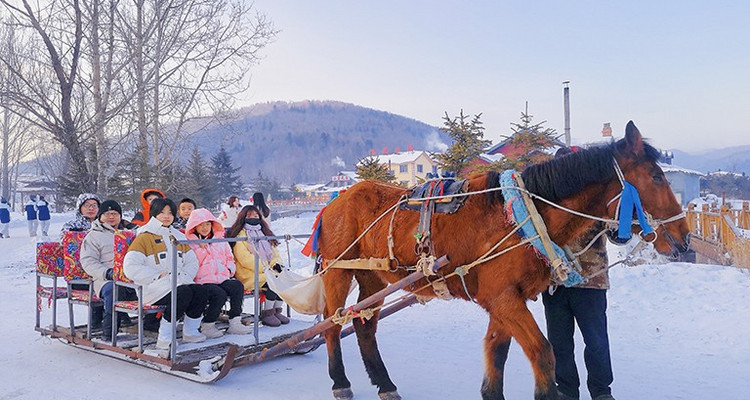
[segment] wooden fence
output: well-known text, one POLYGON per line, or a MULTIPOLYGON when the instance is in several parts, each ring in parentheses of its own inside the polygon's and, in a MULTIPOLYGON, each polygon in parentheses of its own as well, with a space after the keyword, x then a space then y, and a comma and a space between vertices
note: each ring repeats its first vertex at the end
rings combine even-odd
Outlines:
POLYGON ((699 211, 694 204, 690 204, 687 213, 687 222, 691 232, 691 246, 696 252, 698 262, 707 262, 724 265, 730 265, 742 268, 750 268, 750 215, 749 202, 744 201, 741 209, 733 209, 727 205, 723 205, 719 208, 713 208, 704 203, 699 211))

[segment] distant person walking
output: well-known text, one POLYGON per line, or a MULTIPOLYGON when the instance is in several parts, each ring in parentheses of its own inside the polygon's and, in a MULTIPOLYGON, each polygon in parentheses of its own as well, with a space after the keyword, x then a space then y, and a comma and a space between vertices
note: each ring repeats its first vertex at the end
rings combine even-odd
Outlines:
POLYGON ((3 196, 0 200, 0 238, 9 238, 9 228, 11 208, 6 199, 3 196))
POLYGON ((36 237, 37 235, 38 224, 36 203, 37 203, 37 195, 31 195, 29 199, 25 205, 25 210, 28 226, 29 233, 30 237, 36 237))
POLYGON ((50 223, 51 215, 50 217, 49 204, 41 194, 36 204, 38 216, 39 223, 41 228, 42 236, 47 237, 49 231, 50 223))

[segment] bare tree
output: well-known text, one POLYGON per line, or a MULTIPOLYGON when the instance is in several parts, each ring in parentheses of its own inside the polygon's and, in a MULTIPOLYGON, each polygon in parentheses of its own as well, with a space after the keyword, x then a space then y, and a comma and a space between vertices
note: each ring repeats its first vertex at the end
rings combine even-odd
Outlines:
POLYGON ((6 0, 0 0, 9 12, 14 25, 20 28, 28 27, 34 31, 46 56, 42 58, 37 56, 40 49, 28 49, 16 59, 9 59, 0 53, 0 61, 14 78, 11 82, 18 83, 9 86, 5 94, 10 102, 25 112, 17 114, 47 132, 64 147, 70 156, 77 189, 82 192, 94 190, 95 181, 88 164, 86 154, 78 127, 81 115, 80 111, 81 101, 75 101, 74 97, 81 52, 81 43, 83 38, 81 9, 78 0, 54 1, 34 9, 27 0, 21 0, 22 6, 17 6, 6 0), (55 80, 53 85, 48 85, 50 75, 55 80))
POLYGON ((250 68, 260 60, 260 50, 273 40, 277 32, 265 16, 254 11, 252 6, 243 1, 209 0, 134 0, 132 10, 120 9, 126 31, 123 36, 132 50, 132 74, 136 83, 135 114, 138 121, 138 146, 143 151, 149 150, 147 158, 151 166, 157 169, 168 168, 172 159, 182 154, 187 144, 186 136, 195 131, 195 126, 185 127, 192 118, 208 115, 231 107, 236 95, 248 88, 250 68))

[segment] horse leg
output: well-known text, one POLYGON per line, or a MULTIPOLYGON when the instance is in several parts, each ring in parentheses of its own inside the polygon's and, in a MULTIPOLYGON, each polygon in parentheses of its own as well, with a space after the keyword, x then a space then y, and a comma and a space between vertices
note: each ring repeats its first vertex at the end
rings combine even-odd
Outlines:
POLYGON ((484 340, 485 364, 485 374, 482 385, 481 394, 483 400, 504 400, 503 389, 503 381, 504 367, 507 359, 511 338, 506 329, 496 318, 490 318, 490 322, 484 340))
MULTIPOLYGON (((335 400, 352 400, 354 396, 351 390, 351 383, 346 377, 341 348, 341 339, 340 334, 342 329, 342 325, 336 325, 323 333, 326 343, 328 354, 328 365, 329 375, 333 382, 332 390, 335 400)), ((332 268, 323 275, 323 279, 326 297, 324 317, 327 318, 334 314, 339 308, 344 306, 349 290, 353 274, 347 270, 332 268)))
POLYGON ((507 328, 510 335, 514 337, 524 351, 531 363, 535 378, 535 387, 534 400, 554 400, 558 398, 554 372, 555 362, 552 346, 542 333, 532 315, 526 306, 524 298, 516 295, 496 303, 501 304, 495 310, 495 314, 507 328))
MULTIPOLYGON (((401 400, 396 387, 390 378, 379 351, 376 339, 376 334, 379 315, 379 311, 375 311, 373 317, 368 320, 355 319, 353 322, 361 355, 364 365, 372 384, 378 387, 378 393, 380 398, 384 400, 401 400)), ((372 272, 357 274, 357 280, 360 288, 359 301, 364 299, 384 288, 386 284, 380 281, 372 272)), ((382 300, 372 306, 377 307, 383 304, 382 300)))

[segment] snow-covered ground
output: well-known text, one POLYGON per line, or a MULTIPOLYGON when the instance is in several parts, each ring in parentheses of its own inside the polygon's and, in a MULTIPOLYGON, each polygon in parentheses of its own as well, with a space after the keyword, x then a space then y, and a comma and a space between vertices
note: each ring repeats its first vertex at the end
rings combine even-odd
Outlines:
MULTIPOLYGON (((620 400, 724 399, 741 400, 750 398, 750 300, 750 273, 731 267, 671 263, 630 267, 617 267, 611 271, 612 288, 609 293, 609 322, 615 380, 612 393, 620 400)), ((75 399, 133 398, 186 399, 331 399, 328 374, 325 347, 306 355, 284 357, 259 364, 235 369, 223 380, 213 385, 202 385, 74 348, 34 332, 34 242, 28 237, 24 220, 13 220, 11 228, 11 239, 0 239, 0 301, 4 317, 0 326, 0 399, 70 398, 75 399)), ((488 318, 481 308, 465 301, 435 301, 423 306, 417 305, 391 316, 380 324, 378 340, 390 374, 404 399, 459 399, 478 398, 483 368, 482 341, 488 318)), ((506 365, 506 399, 532 399, 533 380, 529 363, 515 342, 506 365)), ((377 393, 365 373, 354 337, 343 340, 345 364, 357 399, 377 399, 377 393)), ((283 218, 273 222, 276 234, 309 232, 315 215, 305 214, 295 218, 283 218)), ((297 269, 311 268, 312 264, 298 253, 299 243, 292 248, 292 265, 297 269)), ((540 326, 545 326, 541 301, 528 303, 540 326)), ((52 232, 58 232, 62 223, 72 216, 55 214, 52 232)), ((581 338, 577 335, 579 369, 585 382, 581 338)), ((611 248, 611 258, 616 258, 620 250, 611 248)), ((44 309, 43 321, 48 321, 50 310, 44 309)), ((586 389, 582 388, 582 399, 589 399, 586 389)), ((67 321, 62 312, 60 321, 67 321)))

